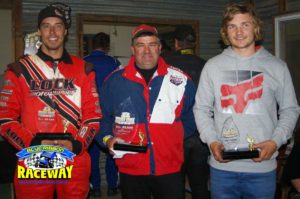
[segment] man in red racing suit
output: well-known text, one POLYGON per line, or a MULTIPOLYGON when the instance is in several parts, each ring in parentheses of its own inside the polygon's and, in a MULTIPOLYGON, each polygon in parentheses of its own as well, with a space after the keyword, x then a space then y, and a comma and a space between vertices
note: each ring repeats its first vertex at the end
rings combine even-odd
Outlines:
MULTIPOLYGON (((99 100, 95 83, 95 76, 91 66, 81 59, 67 53, 64 47, 64 42, 67 32, 68 24, 64 13, 60 8, 50 5, 40 11, 38 29, 43 44, 36 54, 24 56, 14 63, 9 65, 5 75, 4 85, 0 95, 0 132, 11 144, 19 150, 32 145, 45 144, 50 144, 64 147, 75 153, 74 162, 67 161, 67 165, 73 164, 72 177, 68 181, 47 183, 45 180, 35 180, 37 183, 21 183, 16 174, 14 184, 17 198, 53 198, 55 191, 58 198, 75 198, 82 199, 86 198, 89 188, 90 164, 90 159, 87 149, 93 138, 99 129, 99 123, 101 116, 101 112, 99 106, 99 100), (48 139, 36 140, 38 133, 67 133, 72 134, 71 138, 67 140, 55 139, 48 139)), ((18 164, 23 165, 19 160, 18 164)))

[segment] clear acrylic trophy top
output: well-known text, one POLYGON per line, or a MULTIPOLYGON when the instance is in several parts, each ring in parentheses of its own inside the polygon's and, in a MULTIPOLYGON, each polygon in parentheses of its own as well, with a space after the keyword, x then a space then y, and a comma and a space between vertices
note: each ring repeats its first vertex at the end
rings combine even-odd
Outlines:
POLYGON ((114 136, 122 139, 125 143, 130 144, 138 144, 138 145, 146 140, 145 137, 145 132, 140 128, 139 124, 139 120, 137 111, 130 97, 128 97, 121 103, 115 111, 115 115, 113 127, 113 132, 114 136))
POLYGON ((230 151, 234 150, 234 151, 238 150, 238 146, 240 141, 240 134, 238 129, 234 122, 232 117, 230 117, 226 119, 223 126, 221 136, 221 141, 223 144, 225 148, 225 150, 230 150, 230 151))

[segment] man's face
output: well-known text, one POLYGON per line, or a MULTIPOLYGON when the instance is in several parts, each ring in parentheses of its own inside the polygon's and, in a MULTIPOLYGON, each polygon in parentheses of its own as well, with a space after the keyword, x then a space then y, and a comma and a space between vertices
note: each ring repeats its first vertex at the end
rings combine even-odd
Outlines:
POLYGON ((64 38, 67 33, 67 31, 64 24, 62 20, 56 17, 46 17, 42 22, 38 30, 41 37, 42 44, 43 42, 42 49, 47 52, 44 53, 46 53, 50 51, 55 51, 63 49, 64 42, 64 38))
POLYGON ((131 47, 132 52, 135 57, 136 63, 137 66, 142 69, 151 69, 155 67, 157 65, 160 54, 161 46, 159 40, 156 36, 142 36, 135 39, 133 44, 131 47))
POLYGON ((238 51, 244 51, 253 50, 255 46, 255 26, 252 19, 249 14, 236 14, 231 21, 228 22, 227 27, 227 35, 233 50, 238 51))

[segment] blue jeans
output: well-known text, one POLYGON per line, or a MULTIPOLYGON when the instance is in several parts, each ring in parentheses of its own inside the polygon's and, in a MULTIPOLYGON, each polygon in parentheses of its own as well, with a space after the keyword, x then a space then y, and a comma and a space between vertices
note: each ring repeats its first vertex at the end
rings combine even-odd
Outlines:
POLYGON ((247 199, 274 199, 275 192, 276 188, 276 170, 270 172, 264 173, 258 173, 236 172, 226 171, 217 169, 210 167, 211 181, 211 198, 214 199, 242 199, 240 198, 247 199))

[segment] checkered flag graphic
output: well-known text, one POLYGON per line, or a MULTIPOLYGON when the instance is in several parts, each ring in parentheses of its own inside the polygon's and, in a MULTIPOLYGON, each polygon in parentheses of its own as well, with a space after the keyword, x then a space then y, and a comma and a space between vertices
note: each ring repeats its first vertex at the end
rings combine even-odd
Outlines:
POLYGON ((27 158, 26 162, 26 166, 29 167, 36 167, 36 166, 38 163, 40 159, 40 156, 39 155, 34 153, 35 154, 33 154, 28 158, 27 158))
MULTIPOLYGON (((30 156, 31 157, 26 158, 25 163, 26 167, 29 168, 40 168, 40 159, 41 161, 40 153, 35 153, 30 156)), ((66 161, 65 159, 60 156, 62 155, 57 154, 56 155, 53 159, 49 160, 49 167, 47 168, 60 168, 65 167, 66 163, 66 161)))
POLYGON ((65 167, 65 162, 63 158, 59 157, 55 156, 57 157, 55 157, 51 160, 49 162, 53 164, 55 168, 60 168, 65 167))

